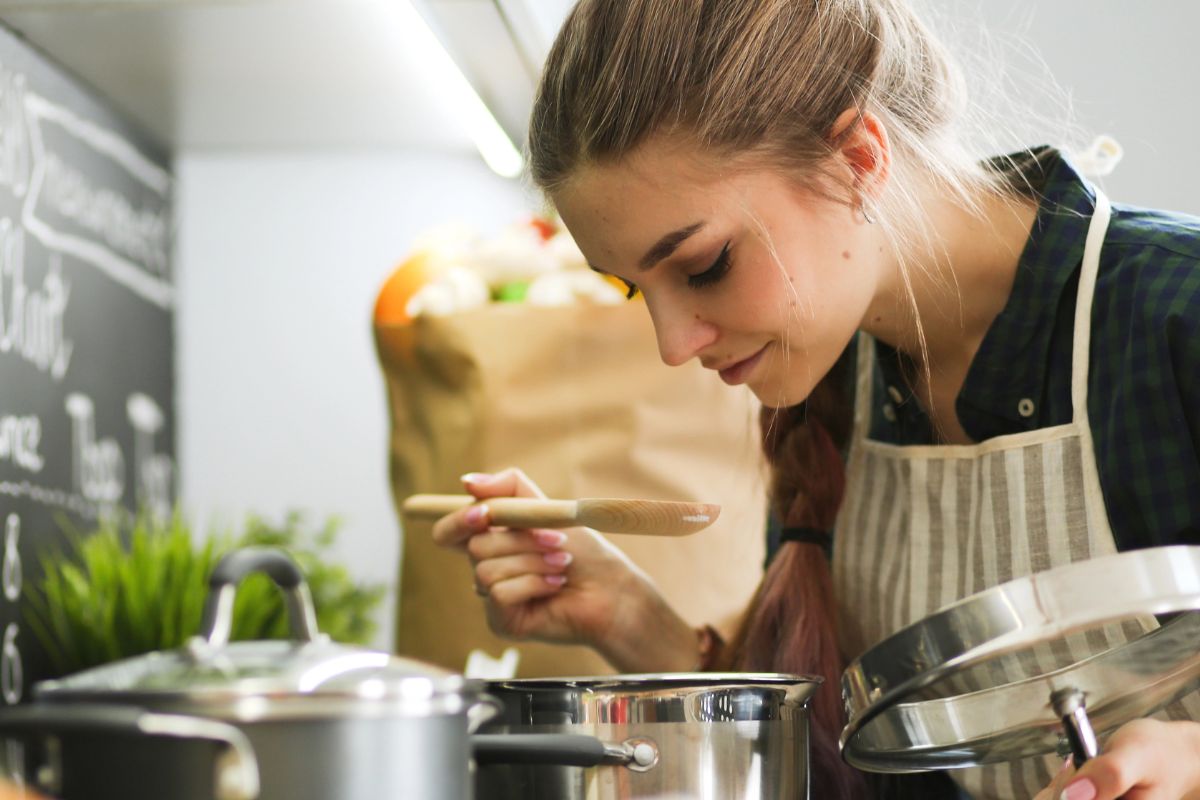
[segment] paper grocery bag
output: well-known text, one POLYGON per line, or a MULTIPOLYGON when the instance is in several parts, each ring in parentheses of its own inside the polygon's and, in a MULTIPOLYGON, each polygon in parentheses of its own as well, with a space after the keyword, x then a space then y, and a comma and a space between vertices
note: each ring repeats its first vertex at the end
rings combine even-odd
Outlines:
MULTIPOLYGON (((390 413, 390 476, 396 508, 411 493, 462 493, 461 474, 520 466, 551 497, 621 497, 711 502, 723 507, 717 523, 690 537, 666 538, 613 535, 609 538, 647 572, 676 609, 692 624, 713 623, 727 635, 761 578, 766 504, 764 469, 756 419, 758 404, 746 387, 730 388, 695 362, 673 369, 660 362, 653 329, 643 302, 619 305, 552 308, 500 303, 450 316, 417 318, 411 325, 376 326, 376 345, 385 376, 390 413)), ((496 658, 514 643, 490 633, 466 557, 433 545, 429 524, 404 520, 396 647, 399 653, 461 671, 471 651, 480 649, 496 658)), ((589 648, 517 642, 521 677, 612 673, 612 669, 589 648)))

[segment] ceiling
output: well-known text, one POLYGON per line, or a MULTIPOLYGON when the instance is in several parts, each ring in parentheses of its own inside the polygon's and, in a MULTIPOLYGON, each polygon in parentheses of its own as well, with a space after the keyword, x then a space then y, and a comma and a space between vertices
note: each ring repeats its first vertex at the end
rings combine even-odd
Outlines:
MULTIPOLYGON (((475 146, 452 100, 435 87, 429 58, 422 56, 420 22, 405 0, 0 0, 0 20, 75 74, 171 149, 268 148, 427 148, 470 151, 475 146)), ((510 136, 518 142, 523 137, 535 72, 553 32, 571 0, 418 0, 420 9, 510 136)))

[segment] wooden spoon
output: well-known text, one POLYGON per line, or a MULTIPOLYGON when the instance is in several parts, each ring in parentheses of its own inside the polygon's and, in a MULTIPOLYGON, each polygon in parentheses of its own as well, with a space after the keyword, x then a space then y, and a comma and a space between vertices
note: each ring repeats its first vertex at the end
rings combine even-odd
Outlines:
POLYGON ((711 504, 631 499, 592 498, 570 500, 502 497, 479 500, 469 495, 418 494, 410 497, 403 502, 403 513, 415 519, 435 519, 475 503, 486 504, 492 524, 517 528, 557 528, 583 525, 606 532, 658 536, 682 536, 697 532, 711 525, 719 516, 720 506, 711 504))

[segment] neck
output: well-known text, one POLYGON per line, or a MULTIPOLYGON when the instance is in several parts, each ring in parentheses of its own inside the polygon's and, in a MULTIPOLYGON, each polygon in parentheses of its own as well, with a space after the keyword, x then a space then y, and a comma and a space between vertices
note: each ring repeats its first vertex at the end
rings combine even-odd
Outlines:
POLYGON ((904 271, 898 260, 885 276, 861 326, 868 333, 910 357, 916 365, 927 365, 930 375, 964 373, 992 323, 1006 305, 1015 278, 1017 265, 1031 229, 1037 208, 1035 200, 990 194, 980 201, 980 213, 971 212, 930 192, 922 198, 921 208, 928 224, 929 240, 910 243, 904 271))

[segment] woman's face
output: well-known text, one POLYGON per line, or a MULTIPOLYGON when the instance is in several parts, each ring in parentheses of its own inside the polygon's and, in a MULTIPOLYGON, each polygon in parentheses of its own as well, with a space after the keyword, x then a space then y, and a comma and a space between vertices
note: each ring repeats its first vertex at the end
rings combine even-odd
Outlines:
POLYGON ((696 358, 730 384, 747 384, 765 406, 782 407, 802 402, 843 352, 875 296, 884 259, 880 241, 850 206, 799 188, 785 177, 771 171, 731 171, 685 147, 650 142, 619 164, 584 167, 552 196, 564 222, 592 267, 636 285, 644 296, 653 321, 662 360, 672 367, 696 358))

